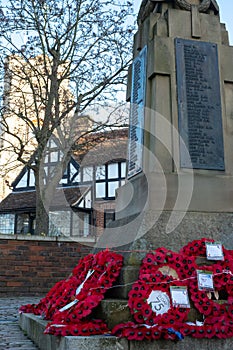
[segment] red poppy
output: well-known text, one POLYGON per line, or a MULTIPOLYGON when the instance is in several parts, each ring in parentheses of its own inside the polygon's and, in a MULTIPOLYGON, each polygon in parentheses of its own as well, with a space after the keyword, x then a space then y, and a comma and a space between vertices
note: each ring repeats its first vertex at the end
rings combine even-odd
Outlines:
MULTIPOLYGON (((137 311, 138 310, 135 310, 134 317, 135 321, 139 323, 139 324, 143 324, 145 322, 145 318, 143 314, 142 313, 137 311)), ((148 320, 147 323, 149 322, 148 320)))
POLYGON ((135 328, 133 327, 126 327, 124 330, 124 337, 125 337, 129 340, 138 340, 137 337, 137 332, 135 328))
POLYGON ((213 325, 213 326, 215 333, 216 337, 221 339, 225 339, 231 337, 232 332, 231 331, 229 328, 229 326, 227 325, 215 324, 217 325, 213 325))
POLYGON ((146 305, 143 305, 142 309, 142 313, 145 321, 151 318, 153 312, 151 308, 148 304, 144 304, 146 305))
POLYGON ((161 339, 162 335, 162 333, 158 326, 156 326, 152 328, 151 331, 151 335, 153 340, 157 340, 161 339))
POLYGON ((179 329, 179 330, 184 337, 190 335, 191 331, 191 326, 186 323, 181 323, 179 329))
POLYGON ((132 322, 129 322, 125 323, 121 323, 115 326, 112 330, 111 334, 116 336, 119 337, 124 337, 124 330, 128 329, 126 328, 130 328, 132 329, 135 325, 136 324, 132 322))
POLYGON ((135 340, 141 341, 144 340, 145 336, 144 331, 145 331, 145 327, 140 327, 139 329, 139 326, 136 330, 136 336, 135 340))
POLYGON ((192 337, 197 338, 205 338, 205 328, 202 326, 196 326, 195 332, 192 333, 192 337))
POLYGON ((169 252, 169 250, 165 248, 161 247, 147 254, 146 256, 143 260, 142 264, 144 267, 148 267, 148 265, 150 269, 153 265, 162 264, 166 263, 167 261, 166 259, 169 252))
POLYGON ((176 320, 176 316, 174 314, 170 315, 172 314, 167 314, 162 318, 161 323, 162 324, 167 325, 169 327, 174 327, 174 325, 175 325, 177 321, 176 320))

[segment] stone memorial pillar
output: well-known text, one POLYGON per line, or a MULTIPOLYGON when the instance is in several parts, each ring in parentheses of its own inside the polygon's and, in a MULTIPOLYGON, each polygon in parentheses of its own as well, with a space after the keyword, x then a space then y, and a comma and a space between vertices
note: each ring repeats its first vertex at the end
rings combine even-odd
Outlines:
POLYGON ((178 251, 183 245, 192 240, 207 237, 219 240, 229 249, 233 249, 233 60, 233 47, 229 46, 228 35, 224 24, 220 24, 219 9, 216 0, 143 0, 138 17, 138 30, 134 39, 133 55, 134 59, 129 73, 127 97, 131 103, 129 137, 127 183, 118 190, 116 220, 106 231, 97 245, 101 247, 112 247, 127 252, 128 264, 134 264, 145 255, 144 251, 162 246, 178 251))

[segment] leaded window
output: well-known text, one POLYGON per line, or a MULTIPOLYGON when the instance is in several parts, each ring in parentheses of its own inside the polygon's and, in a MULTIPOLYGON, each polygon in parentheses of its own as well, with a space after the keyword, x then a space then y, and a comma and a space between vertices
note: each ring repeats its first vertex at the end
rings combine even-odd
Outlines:
POLYGON ((0 234, 14 234, 15 214, 0 214, 0 234))

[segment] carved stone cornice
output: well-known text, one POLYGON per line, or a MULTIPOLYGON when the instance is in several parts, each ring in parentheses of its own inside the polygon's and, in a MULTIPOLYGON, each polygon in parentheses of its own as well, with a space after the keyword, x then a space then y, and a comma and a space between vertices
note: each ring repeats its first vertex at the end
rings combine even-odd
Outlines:
MULTIPOLYGON (((175 0, 176 5, 180 7, 182 9, 187 11, 191 11, 193 5, 188 2, 189 1, 183 0, 175 0)), ((202 0, 200 4, 197 7, 199 12, 206 13, 210 7, 211 3, 211 0, 202 0)))
POLYGON ((160 4, 167 3, 172 6, 177 5, 180 9, 188 11, 192 11, 192 8, 196 7, 198 12, 201 13, 207 13, 209 9, 210 10, 214 11, 214 14, 217 15, 219 14, 219 8, 217 3, 216 0, 202 0, 200 4, 198 5, 194 5, 190 4, 189 0, 142 0, 142 1, 138 15, 137 19, 137 23, 140 25, 152 12, 156 13, 158 9, 160 4))

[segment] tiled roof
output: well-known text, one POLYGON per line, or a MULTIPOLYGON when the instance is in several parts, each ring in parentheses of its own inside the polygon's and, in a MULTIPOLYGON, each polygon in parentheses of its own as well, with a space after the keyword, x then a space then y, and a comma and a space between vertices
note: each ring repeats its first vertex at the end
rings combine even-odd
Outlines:
MULTIPOLYGON (((21 191, 17 192, 13 192, 8 195, 0 204, 0 213, 16 211, 35 210, 36 200, 36 195, 35 191, 21 191)), ((81 198, 83 194, 89 187, 83 187, 79 188, 79 187, 74 188, 68 187, 70 188, 63 188, 57 189, 55 193, 53 198, 51 207, 61 208, 62 207, 68 207, 76 202, 81 198)))
POLYGON ((126 128, 119 130, 114 130, 110 132, 97 133, 89 136, 82 142, 87 146, 85 147, 81 146, 81 150, 76 149, 73 153, 73 157, 81 166, 90 165, 95 165, 104 164, 108 162, 114 161, 127 158, 128 129, 126 128))

